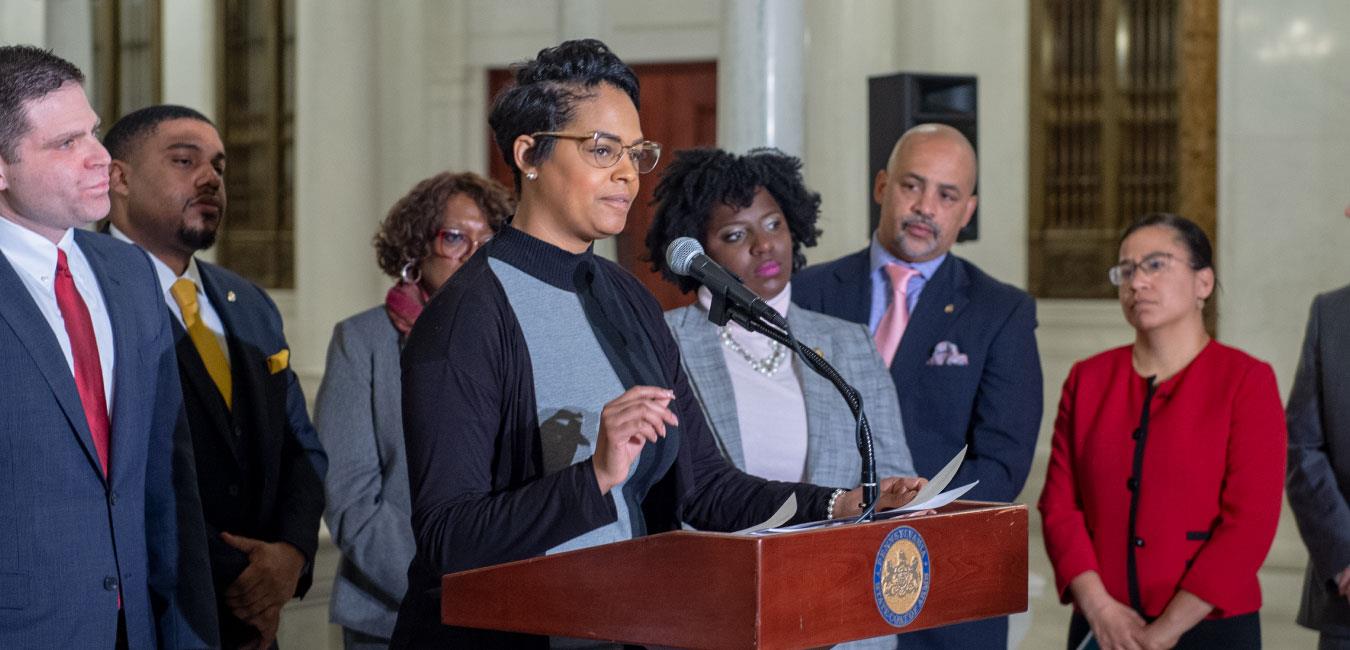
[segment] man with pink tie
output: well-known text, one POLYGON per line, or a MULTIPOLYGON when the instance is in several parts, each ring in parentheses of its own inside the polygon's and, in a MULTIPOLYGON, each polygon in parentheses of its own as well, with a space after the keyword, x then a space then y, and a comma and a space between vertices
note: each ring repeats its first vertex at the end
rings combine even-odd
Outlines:
MULTIPOLYGON (((805 269, 794 278, 794 301, 801 307, 870 326, 896 386, 906 434, 919 476, 933 476, 964 445, 968 452, 953 485, 980 482, 965 498, 1006 502, 1015 501, 1029 473, 1042 413, 1042 379, 1035 335, 1035 302, 1027 293, 990 277, 970 262, 950 253, 960 229, 968 223, 976 208, 977 159, 971 143, 954 127, 925 123, 909 130, 897 141, 885 169, 876 172, 873 195, 881 207, 879 224, 869 247, 835 261, 805 269)), ((907 648, 989 648, 1006 646, 1006 619, 999 618, 906 634, 901 644, 907 648)))

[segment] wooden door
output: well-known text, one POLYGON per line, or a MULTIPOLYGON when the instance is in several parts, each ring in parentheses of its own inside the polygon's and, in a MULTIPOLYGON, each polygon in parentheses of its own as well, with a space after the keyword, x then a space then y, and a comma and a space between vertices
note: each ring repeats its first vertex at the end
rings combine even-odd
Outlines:
MULTIPOLYGON (((662 172, 677 150, 703 146, 714 146, 716 137, 716 62, 692 63, 645 64, 632 66, 641 83, 641 103, 640 116, 644 136, 663 145, 661 160, 654 171, 641 177, 639 194, 629 214, 625 229, 617 238, 618 262, 642 281, 656 296, 665 310, 693 302, 693 294, 681 294, 676 287, 651 270, 645 247, 645 238, 654 209, 651 205, 652 192, 662 172)), ((510 187, 513 182, 510 169, 500 155, 489 133, 489 167, 492 177, 510 187)), ((489 98, 493 97, 512 80, 510 70, 496 69, 489 72, 489 98)))

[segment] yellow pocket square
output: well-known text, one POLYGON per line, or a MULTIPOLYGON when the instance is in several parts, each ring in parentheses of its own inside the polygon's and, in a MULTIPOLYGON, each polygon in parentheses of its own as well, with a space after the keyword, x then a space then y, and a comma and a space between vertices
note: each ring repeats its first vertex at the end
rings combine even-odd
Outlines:
POLYGON ((270 374, 276 374, 288 368, 289 362, 289 349, 283 349, 267 358, 268 369, 270 374))

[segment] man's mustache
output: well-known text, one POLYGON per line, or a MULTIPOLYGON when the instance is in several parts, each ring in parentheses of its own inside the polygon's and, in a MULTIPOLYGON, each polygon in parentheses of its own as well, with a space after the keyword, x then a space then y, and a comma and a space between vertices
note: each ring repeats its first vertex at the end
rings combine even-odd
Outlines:
POLYGON ((906 217, 902 221, 902 226, 901 230, 911 225, 920 225, 927 228, 932 231, 935 239, 940 239, 942 234, 940 226, 930 217, 919 214, 906 217))

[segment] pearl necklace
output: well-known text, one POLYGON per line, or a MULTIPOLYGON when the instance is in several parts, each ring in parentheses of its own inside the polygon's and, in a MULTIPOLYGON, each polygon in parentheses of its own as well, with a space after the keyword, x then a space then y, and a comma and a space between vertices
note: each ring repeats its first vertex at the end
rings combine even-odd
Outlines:
POLYGON ((771 341, 771 352, 768 358, 762 359, 755 358, 737 342, 732 338, 730 330, 726 325, 720 328, 719 337, 726 348, 738 354, 750 365, 751 369, 767 377, 771 377, 777 372, 788 357, 787 348, 776 341, 771 341))

